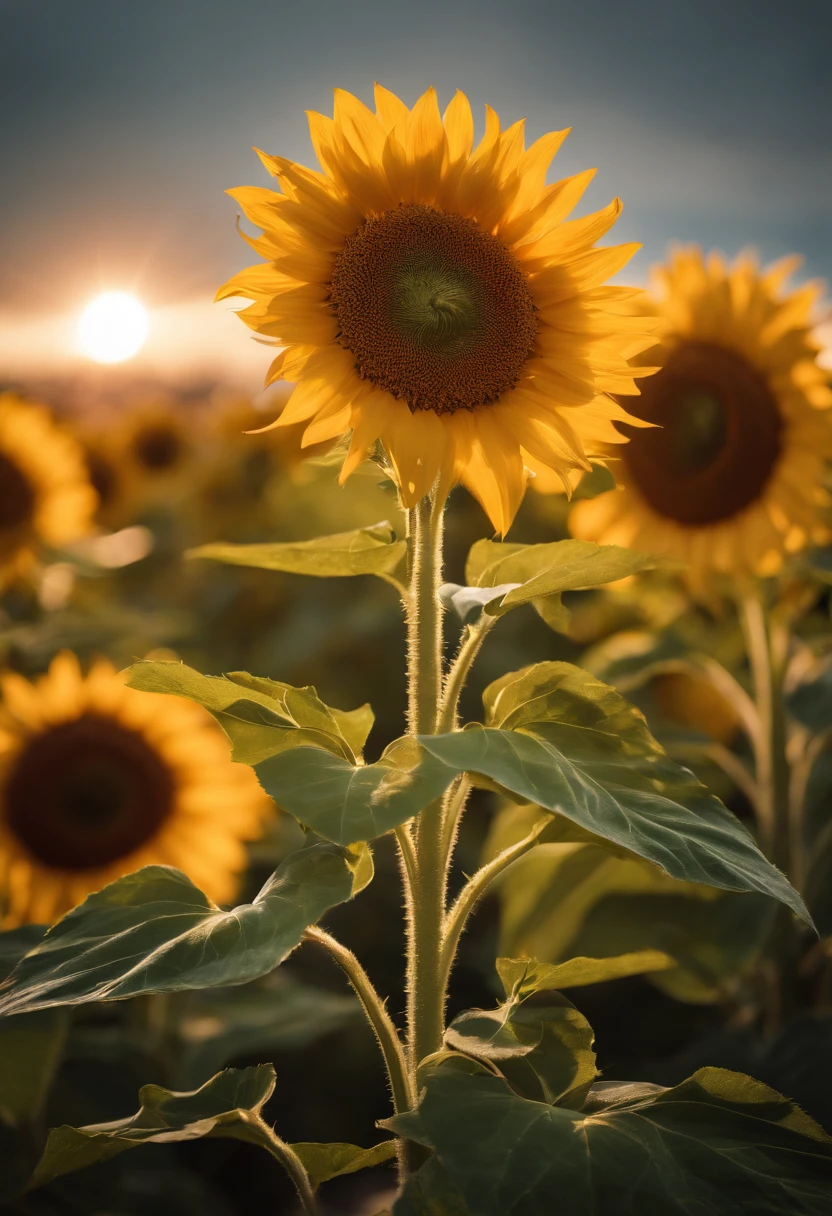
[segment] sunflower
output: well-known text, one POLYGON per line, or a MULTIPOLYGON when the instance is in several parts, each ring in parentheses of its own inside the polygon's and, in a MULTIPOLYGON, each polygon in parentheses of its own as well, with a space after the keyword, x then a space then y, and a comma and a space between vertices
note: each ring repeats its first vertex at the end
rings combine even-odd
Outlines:
POLYGON ((238 314, 249 327, 284 348, 269 369, 267 384, 285 378, 296 386, 275 427, 305 423, 304 446, 352 434, 340 481, 382 445, 405 506, 413 506, 439 478, 443 489, 460 480, 477 496, 499 533, 506 532, 522 499, 530 469, 554 469, 567 484, 572 470, 586 468, 601 443, 623 442, 612 421, 628 417, 607 393, 637 393, 635 379, 649 369, 631 369, 627 360, 650 344, 651 322, 627 309, 633 290, 602 285, 627 263, 639 245, 593 248, 622 211, 618 198, 597 214, 566 222, 594 174, 591 170, 546 186, 547 169, 568 131, 546 134, 525 150, 523 121, 502 130, 497 114, 486 106, 485 134, 475 149, 471 107, 459 91, 441 117, 433 88, 410 109, 389 91, 376 85, 374 113, 346 91, 336 89, 333 119, 311 112, 310 131, 321 172, 259 152, 282 192, 249 186, 229 191, 263 236, 246 240, 266 261, 232 277, 216 298, 243 297, 252 302, 238 314))
POLYGON ((271 805, 248 767, 231 763, 226 737, 205 711, 187 701, 129 689, 109 662, 98 659, 84 678, 75 655, 66 651, 54 659, 47 674, 32 684, 15 673, 1 677, 3 701, 0 707, 0 905, 5 905, 5 924, 49 923, 111 880, 148 864, 168 864, 184 870, 216 903, 230 902, 246 858, 243 842, 257 836, 271 805))
POLYGON ((175 402, 159 402, 136 407, 127 417, 121 440, 122 449, 126 458, 145 480, 162 479, 177 475, 193 453, 192 425, 183 418, 175 402))
POLYGON ((32 564, 39 544, 59 546, 76 540, 89 532, 96 503, 96 493, 88 479, 82 450, 72 437, 57 426, 45 407, 25 402, 13 394, 0 394, 0 585, 25 572, 32 564))
POLYGON ((660 347, 644 355, 662 368, 644 383, 641 398, 623 403, 658 428, 635 432, 621 454, 621 489, 576 505, 569 522, 574 536, 671 555, 688 563, 692 582, 701 582, 711 573, 772 575, 779 569, 785 555, 829 536, 822 516, 830 498, 823 484, 832 450, 832 394, 817 360, 818 346, 810 332, 810 311, 820 291, 814 283, 786 295, 782 283, 800 262, 789 258, 761 272, 751 255, 740 256, 730 266, 716 253, 704 260, 699 249, 678 250, 656 273, 657 304, 661 318, 660 347))

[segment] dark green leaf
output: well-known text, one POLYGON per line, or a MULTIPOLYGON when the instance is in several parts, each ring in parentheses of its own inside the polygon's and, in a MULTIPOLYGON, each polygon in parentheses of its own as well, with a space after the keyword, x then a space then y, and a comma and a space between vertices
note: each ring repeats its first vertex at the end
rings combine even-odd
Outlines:
POLYGON ((814 678, 798 685, 787 699, 787 710, 799 723, 813 732, 828 731, 832 726, 832 666, 829 666, 814 678))
POLYGON ((165 866, 150 866, 119 879, 90 896, 49 930, 42 944, 27 955, 0 989, 0 1014, 20 1013, 61 1005, 129 997, 139 994, 241 984, 263 975, 279 965, 299 943, 305 930, 334 905, 347 901, 361 885, 368 849, 353 854, 331 845, 317 844, 290 855, 276 870, 253 902, 227 912, 219 909, 180 872, 165 866))
MULTIPOLYGON (((470 1216, 470 1211, 442 1165, 434 1154, 417 1171, 408 1177, 402 1192, 395 1202, 392 1216, 470 1216)), ((383 1212, 377 1216, 386 1216, 383 1212)))
POLYGON ((226 1070, 195 1091, 188 1093, 175 1093, 155 1085, 145 1085, 140 1091, 141 1109, 133 1116, 108 1123, 77 1128, 63 1126, 50 1131, 46 1147, 30 1183, 30 1190, 80 1168, 109 1159, 130 1148, 147 1143, 166 1143, 191 1140, 208 1136, 231 1136, 268 1145, 248 1116, 257 1116, 275 1088, 275 1074, 271 1065, 261 1065, 240 1070, 226 1070))
POLYGON ((419 738, 423 747, 455 771, 481 774, 518 797, 560 814, 596 836, 658 865, 674 878, 731 890, 760 892, 778 899, 811 924, 804 902, 785 877, 762 855, 746 828, 686 769, 671 761, 651 735, 643 716, 615 691, 581 669, 566 663, 545 663, 505 677, 488 687, 484 695, 489 721, 501 729, 477 727, 448 735, 419 738))
POLYGON ((372 574, 401 587, 399 573, 406 555, 406 541, 397 541, 390 523, 386 521, 369 527, 300 542, 251 544, 212 543, 190 550, 186 556, 257 568, 322 577, 336 577, 372 574))
POLYGON ((476 1059, 494 1065, 518 1093, 534 1100, 571 1106, 580 1105, 597 1074, 592 1029, 586 1019, 564 996, 550 992, 538 1002, 528 999, 532 994, 512 995, 494 1010, 468 1010, 456 1017, 446 1031, 445 1041, 448 1046, 476 1059))
POLYGON ((395 1158, 397 1149, 395 1140, 390 1139, 382 1142, 369 1149, 364 1149, 351 1144, 338 1142, 328 1143, 300 1142, 291 1146, 302 1162, 314 1188, 333 1178, 383 1164, 395 1158))
MULTIPOLYGON (((825 1216, 832 1187, 832 1141, 787 1099, 748 1077, 706 1068, 676 1088, 659 1092, 621 1087, 616 1101, 604 1104, 597 1115, 520 1099, 499 1077, 451 1072, 439 1067, 427 1078, 416 1117, 420 1137, 434 1148, 438 1161, 475 1216, 537 1216, 567 1210, 570 1216, 730 1216, 825 1216)), ((400 1132, 414 1134, 414 1118, 407 1115, 400 1132)), ((386 1124, 399 1131, 398 1116, 386 1124)))
POLYGON ((285 751, 256 765, 255 770, 263 787, 280 806, 325 839, 342 844, 371 839, 390 831, 415 815, 444 792, 453 779, 453 771, 408 737, 403 737, 390 745, 376 764, 356 766, 319 748, 300 747, 285 751))

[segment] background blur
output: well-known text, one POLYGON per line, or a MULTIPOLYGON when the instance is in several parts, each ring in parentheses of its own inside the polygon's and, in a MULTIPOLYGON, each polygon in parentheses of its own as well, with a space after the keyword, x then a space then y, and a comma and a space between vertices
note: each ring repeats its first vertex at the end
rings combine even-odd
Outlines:
POLYGON ((311 154, 303 110, 331 111, 331 89, 338 84, 369 102, 374 78, 412 102, 431 83, 445 105, 457 86, 469 93, 477 116, 486 100, 510 122, 525 114, 530 138, 570 125, 574 132, 555 162, 558 177, 596 164, 600 171, 584 202, 589 211, 620 195, 626 206, 614 239, 643 241, 644 249, 624 274, 640 281, 671 240, 694 241, 731 252, 756 244, 765 260, 800 250, 808 276, 832 274, 828 220, 832 181, 828 118, 832 110, 832 12, 827 0, 697 0, 419 0, 308 0, 303 4, 277 0, 0 0, 0 153, 4 188, 0 197, 0 378, 78 374, 75 316, 92 295, 112 287, 136 293, 151 310, 150 341, 131 366, 136 372, 181 378, 229 378, 256 390, 268 357, 225 312, 209 305, 218 284, 251 259, 234 230, 235 204, 222 193, 230 185, 270 183, 250 146, 309 161, 311 154))

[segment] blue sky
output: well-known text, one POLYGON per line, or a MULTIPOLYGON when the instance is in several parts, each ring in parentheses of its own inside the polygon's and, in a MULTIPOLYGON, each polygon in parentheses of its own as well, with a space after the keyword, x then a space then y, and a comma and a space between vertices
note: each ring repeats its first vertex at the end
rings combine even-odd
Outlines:
POLYGON ((523 0, 351 0, 0 0, 0 147, 3 187, 0 197, 0 307, 20 314, 61 307, 104 282, 130 282, 156 305, 204 295, 250 258, 234 232, 235 206, 222 192, 227 186, 268 182, 250 145, 309 161, 304 109, 330 110, 332 86, 341 85, 369 100, 374 77, 411 101, 429 84, 437 85, 443 104, 461 86, 480 114, 486 100, 508 121, 527 116, 529 137, 569 125, 574 131, 556 162, 559 176, 595 164, 600 171, 585 204, 591 210, 619 194, 626 206, 615 236, 645 243, 631 274, 640 280, 673 238, 735 251, 752 243, 769 259, 794 250, 805 253, 807 274, 832 277, 830 116, 832 112, 832 4, 824 0, 523 0))

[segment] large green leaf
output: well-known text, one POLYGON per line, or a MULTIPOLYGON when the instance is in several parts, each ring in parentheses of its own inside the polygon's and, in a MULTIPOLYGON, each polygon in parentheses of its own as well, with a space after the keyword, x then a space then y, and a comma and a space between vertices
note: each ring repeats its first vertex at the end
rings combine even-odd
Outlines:
POLYGON ((143 1086, 139 1094, 141 1106, 136 1114, 121 1120, 78 1128, 65 1125, 51 1130, 43 1154, 30 1183, 30 1190, 56 1178, 89 1165, 107 1160, 130 1148, 149 1143, 167 1143, 192 1140, 208 1136, 231 1136, 270 1148, 268 1139, 255 1120, 275 1088, 275 1074, 271 1065, 260 1065, 239 1070, 230 1069, 216 1076, 200 1088, 189 1093, 176 1093, 155 1085, 143 1086))
POLYGON ((503 967, 498 969, 507 998, 493 1010, 472 1009, 459 1014, 446 1030, 445 1043, 451 1048, 496 1067, 521 1096, 551 1103, 580 1106, 596 1075, 596 1068, 592 1029, 584 1016, 564 997, 548 989, 546 969, 537 966, 534 960, 501 960, 503 967))
MULTIPOLYGON (((568 1212, 569 1216, 810 1216, 828 1214, 832 1182, 832 1141, 806 1116, 780 1094, 740 1074, 706 1068, 672 1090, 656 1091, 651 1088, 618 1086, 594 1114, 523 1100, 499 1076, 465 1074, 439 1066, 423 1078, 424 1090, 417 1113, 391 1119, 386 1125, 433 1148, 439 1168, 460 1192, 472 1216, 535 1216, 550 1212, 568 1212)), ((420 1210, 396 1203, 393 1216, 420 1210)))
POLYGON ((292 747, 317 746, 354 762, 372 725, 372 712, 368 705, 351 712, 335 710, 325 705, 312 687, 297 688, 281 682, 237 672, 221 676, 206 676, 179 662, 140 661, 128 669, 128 685, 143 691, 181 696, 200 704, 214 716, 230 737, 234 761, 252 764, 292 747))
POLYGON ((321 1143, 303 1142, 293 1144, 292 1148, 303 1164, 314 1188, 333 1178, 383 1164, 395 1158, 397 1150, 396 1140, 388 1139, 368 1149, 342 1142, 321 1143))
POLYGON ((441 761, 422 748, 410 737, 402 737, 387 748, 378 762, 370 765, 353 765, 339 757, 318 748, 299 747, 284 751, 256 765, 255 770, 263 787, 281 807, 323 838, 342 845, 372 839, 393 829, 415 815, 444 792, 455 774, 441 761))
MULTIPOLYGON (((720 999, 730 981, 754 960, 769 930, 777 904, 764 896, 723 891, 698 884, 675 881, 659 868, 630 854, 614 855, 602 843, 585 842, 545 843, 517 861, 500 881, 501 950, 512 955, 525 954, 572 971, 577 955, 587 955, 602 966, 618 967, 620 955, 634 962, 653 956, 675 960, 673 967, 639 966, 633 973, 646 973, 652 983, 677 999, 704 1003, 720 999)), ((486 861, 525 837, 540 815, 538 808, 509 806, 497 815, 485 850, 486 861)), ((553 987, 569 987, 575 982, 553 981, 553 987)))
POLYGON ((274 969, 300 942, 304 931, 334 905, 347 901, 367 878, 368 850, 352 853, 328 844, 317 844, 290 855, 273 874, 253 902, 228 911, 219 910, 183 873, 166 866, 149 866, 121 878, 93 894, 50 929, 42 943, 24 957, 0 989, 0 1014, 28 1012, 53 1006, 129 997, 142 993, 174 991, 245 983, 274 969))
POLYGON ((250 544, 211 543, 190 550, 186 556, 214 560, 224 563, 319 577, 337 577, 370 574, 383 578, 398 587, 402 586, 400 575, 406 555, 406 541, 396 539, 391 525, 387 521, 368 527, 299 542, 250 544))
POLYGON ((612 689, 587 672, 566 663, 544 663, 507 676, 489 686, 484 695, 490 727, 476 727, 448 735, 419 737, 422 747, 456 771, 481 775, 520 798, 562 815, 589 833, 660 866, 674 878, 731 890, 758 892, 778 899, 811 924, 805 904, 786 878, 765 858, 741 823, 687 770, 671 760, 652 737, 643 716, 612 689))

